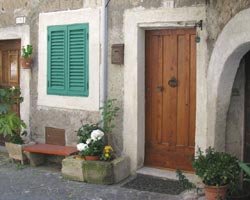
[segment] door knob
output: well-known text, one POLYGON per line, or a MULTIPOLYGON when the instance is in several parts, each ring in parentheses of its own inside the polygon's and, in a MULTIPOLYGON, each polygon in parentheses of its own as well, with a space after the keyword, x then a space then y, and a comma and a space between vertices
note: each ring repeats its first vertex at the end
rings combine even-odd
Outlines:
POLYGON ((178 86, 178 82, 176 78, 174 77, 173 77, 168 81, 168 85, 171 87, 177 87, 178 86))
POLYGON ((163 86, 157 86, 157 91, 159 92, 163 92, 164 88, 163 86))

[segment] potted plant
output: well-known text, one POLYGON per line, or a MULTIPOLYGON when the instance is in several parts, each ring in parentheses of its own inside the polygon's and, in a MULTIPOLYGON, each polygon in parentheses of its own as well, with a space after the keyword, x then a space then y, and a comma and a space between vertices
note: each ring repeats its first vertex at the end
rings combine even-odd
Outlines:
POLYGON ((84 157, 87 160, 99 160, 104 148, 104 144, 103 139, 104 134, 102 130, 98 127, 98 124, 94 124, 88 125, 90 124, 85 124, 78 130, 77 134, 79 138, 79 143, 77 144, 77 148, 79 152, 79 155, 84 157))
POLYGON ((102 120, 101 120, 94 124, 87 124, 83 125, 79 128, 77 132, 77 136, 79 137, 79 142, 78 140, 77 148, 79 152, 79 155, 85 157, 85 159, 94 159, 98 160, 101 159, 105 161, 108 161, 114 158, 113 150, 111 146, 105 146, 105 144, 110 144, 111 140, 110 135, 112 131, 115 126, 113 123, 114 118, 117 116, 117 113, 119 109, 118 107, 114 106, 114 101, 117 101, 114 99, 108 99, 104 105, 104 106, 100 108, 100 109, 102 116, 102 120), (104 138, 105 135, 107 139, 107 141, 106 142, 104 138))
MULTIPOLYGON (((227 196, 227 200, 249 200, 250 198, 250 193, 249 188, 246 187, 249 182, 249 180, 244 182, 245 178, 244 180, 241 172, 240 174, 240 169, 244 163, 239 163, 239 167, 237 171, 238 172, 233 175, 237 175, 231 181, 228 186, 227 196), (246 186, 245 184, 246 182, 246 186)), ((242 169, 244 169, 243 167, 242 169)))
POLYGON ((117 183, 124 179, 128 177, 130 173, 130 161, 128 156, 115 156, 114 151, 107 141, 107 134, 110 136, 112 129, 116 126, 112 123, 119 109, 113 103, 116 99, 109 99, 102 108, 100 108, 102 116, 102 120, 95 123, 89 124, 85 124, 80 127, 77 132, 77 136, 79 137, 79 143, 77 144, 77 148, 79 151, 79 155, 73 156, 68 157, 63 160, 62 165, 62 173, 63 177, 71 180, 84 181, 89 183, 102 184, 110 184, 117 183), (76 159, 80 154, 85 159, 76 159), (91 160, 95 159, 97 161, 90 161, 90 156, 92 156, 91 160))
POLYGON ((22 67, 25 69, 29 69, 31 68, 32 60, 31 53, 32 55, 33 49, 32 45, 28 45, 25 47, 24 45, 21 50, 22 50, 22 54, 21 61, 22 67))
MULTIPOLYGON (((9 157, 14 159, 19 160, 23 163, 24 159, 25 161, 25 156, 23 155, 22 148, 22 144, 24 143, 20 135, 21 131, 26 128, 25 124, 16 113, 11 110, 11 106, 14 104, 20 103, 24 100, 23 99, 20 95, 21 95, 20 89, 13 87, 12 88, 2 89, 0 89, 0 134, 2 134, 6 139, 5 145, 7 150, 9 154, 9 157)), ((26 131, 22 131, 22 135, 26 134, 26 131)))
POLYGON ((226 192, 229 185, 231 183, 235 180, 235 177, 238 177, 240 172, 238 164, 238 159, 230 154, 223 152, 216 152, 213 148, 209 147, 209 148, 205 150, 205 153, 200 150, 200 147, 192 163, 192 165, 195 171, 195 174, 201 178, 204 184, 206 199, 209 200, 215 200, 219 199, 224 200, 226 197, 226 192))
POLYGON ((101 106, 100 109, 102 116, 102 120, 98 122, 98 124, 103 126, 103 130, 106 136, 107 140, 107 144, 110 145, 111 143, 111 135, 112 131, 115 126, 115 124, 113 122, 115 118, 118 114, 118 110, 119 112, 120 108, 114 105, 114 103, 116 100, 117 99, 108 99, 102 108, 101 106))

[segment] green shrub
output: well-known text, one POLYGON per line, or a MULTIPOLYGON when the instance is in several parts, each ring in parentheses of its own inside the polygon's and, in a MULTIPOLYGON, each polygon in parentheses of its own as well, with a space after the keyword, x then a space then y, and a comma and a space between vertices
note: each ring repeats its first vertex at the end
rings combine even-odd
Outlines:
POLYGON ((218 152, 213 149, 214 148, 208 147, 210 148, 206 149, 205 153, 200 150, 200 148, 199 148, 196 156, 192 163, 192 165, 195 171, 195 174, 199 176, 202 180, 204 184, 212 186, 221 186, 229 184, 230 184, 236 181, 234 180, 239 177, 240 171, 237 158, 227 153, 223 152, 218 152))
MULTIPOLYGON (((22 144, 23 142, 20 136, 20 132, 27 126, 25 124, 16 113, 11 110, 12 105, 21 103, 23 100, 22 96, 21 98, 21 93, 19 88, 16 88, 12 87, 14 88, 0 89, 0 134, 7 138, 9 141, 18 144, 22 144)), ((25 131, 22 133, 24 134, 27 132, 25 131)))

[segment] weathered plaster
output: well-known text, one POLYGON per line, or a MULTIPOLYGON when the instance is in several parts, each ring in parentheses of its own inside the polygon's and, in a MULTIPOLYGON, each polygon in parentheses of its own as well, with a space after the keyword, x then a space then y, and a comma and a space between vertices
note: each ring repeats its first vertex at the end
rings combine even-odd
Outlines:
POLYGON ((231 92, 234 81, 238 67, 242 58, 250 48, 250 35, 248 34, 250 30, 250 24, 248 23, 248 19, 250 15, 250 8, 242 11, 230 20, 223 30, 219 36, 214 48, 209 65, 207 82, 208 88, 208 119, 207 123, 208 125, 208 129, 207 146, 213 146, 219 150, 225 151, 225 140, 226 118, 230 101, 231 92))
POLYGON ((238 159, 242 160, 243 156, 243 149, 244 145, 243 139, 244 137, 245 109, 245 61, 246 60, 242 59, 235 78, 232 91, 229 109, 227 114, 226 129, 226 144, 225 148, 226 152, 231 153, 231 154, 236 156, 238 159))
MULTIPOLYGON (((31 73, 30 69, 24 69, 20 67, 20 86, 22 95, 24 99, 24 100, 20 105, 20 116, 27 126, 27 132, 30 133, 30 85, 31 73)), ((17 39, 21 39, 21 46, 26 46, 24 45, 30 44, 30 28, 27 24, 22 26, 11 27, 5 28, 0 28, 0 40, 17 39)))
POLYGON ((43 106, 63 108, 70 109, 77 109, 89 111, 99 111, 99 88, 100 80, 99 82, 100 71, 99 62, 100 56, 99 52, 100 42, 100 9, 82 9, 80 10, 70 11, 66 11, 47 13, 41 13, 39 17, 39 48, 38 52, 39 56, 38 84, 38 105, 43 106), (77 24, 78 23, 89 23, 89 97, 74 97, 68 96, 48 95, 47 92, 47 27, 54 25, 73 24, 77 24))
MULTIPOLYGON (((140 8, 128 10, 125 12, 124 19, 124 33, 125 53, 124 76, 124 119, 123 123, 124 127, 123 132, 123 139, 124 153, 130 157, 131 161, 131 170, 134 171, 143 165, 144 159, 145 127, 145 106, 144 80, 145 60, 144 56, 145 46, 145 29, 167 28, 180 27, 178 26, 186 27, 185 22, 194 22, 205 18, 205 7, 194 7, 192 8, 160 9, 146 9, 140 8), (155 24, 159 24, 156 27, 155 24)), ((197 96, 196 129, 196 146, 205 146, 206 122, 206 80, 205 74, 207 61, 206 54, 206 31, 200 31, 201 41, 197 46, 197 96)))

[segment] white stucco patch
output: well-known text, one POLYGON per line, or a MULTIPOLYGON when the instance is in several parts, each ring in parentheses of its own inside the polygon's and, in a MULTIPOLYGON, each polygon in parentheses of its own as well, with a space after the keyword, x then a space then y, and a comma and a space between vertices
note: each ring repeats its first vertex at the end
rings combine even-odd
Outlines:
POLYGON ((100 90, 99 92, 100 84, 99 78, 100 74, 100 9, 79 9, 81 10, 67 11, 56 12, 48 13, 41 13, 39 16, 39 45, 38 52, 39 56, 38 79, 38 106, 43 107, 54 107, 70 109, 77 109, 91 111, 99 111, 99 98, 100 90), (53 25, 76 24, 79 23, 89 23, 89 97, 73 97, 67 96, 47 95, 47 27, 53 25))
MULTIPOLYGON (((30 85, 31 73, 30 69, 24 69, 20 67, 20 86, 22 95, 24 99, 24 100, 20 105, 20 116, 27 126, 27 131, 29 135, 30 131, 30 85)), ((19 39, 21 40, 21 46, 25 46, 30 43, 30 29, 28 25, 23 25, 21 26, 10 27, 4 28, 0 28, 0 40, 4 40, 19 39)))
POLYGON ((207 146, 213 146, 219 150, 224 151, 225 149, 225 140, 226 118, 230 101, 231 91, 234 81, 235 76, 241 59, 250 49, 250 33, 249 35, 250 27, 249 20, 250 12, 250 8, 242 11, 232 18, 224 28, 217 40, 211 57, 209 65, 207 82, 208 86, 208 119, 207 123, 208 125, 208 135, 207 139, 208 143, 207 146))
MULTIPOLYGON (((131 161, 131 169, 134 171, 143 165, 144 161, 145 128, 145 93, 144 89, 145 56, 145 29, 151 29, 185 27, 186 27, 195 22, 201 20, 205 21, 205 7, 190 7, 190 8, 158 9, 146 9, 138 8, 125 11, 124 20, 125 56, 124 77, 124 124, 123 139, 124 153, 130 157, 131 161)), ((206 145, 205 137, 206 135, 206 98, 206 77, 207 55, 207 47, 206 43, 207 33, 204 29, 200 33, 201 41, 197 45, 197 94, 196 117, 196 146, 200 146, 202 147, 206 145)))

